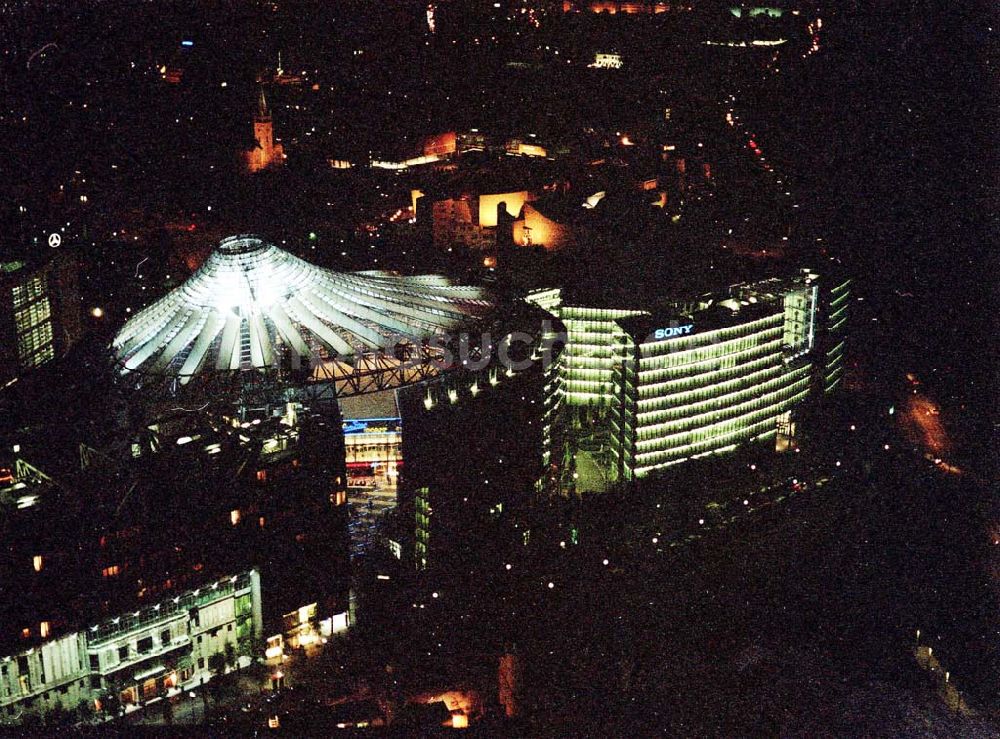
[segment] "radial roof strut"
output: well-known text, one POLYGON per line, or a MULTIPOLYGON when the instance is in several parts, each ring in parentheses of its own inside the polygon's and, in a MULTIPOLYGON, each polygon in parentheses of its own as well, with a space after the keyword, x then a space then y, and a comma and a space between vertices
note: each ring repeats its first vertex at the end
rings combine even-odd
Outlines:
POLYGON ((423 343, 429 337, 451 331, 492 311, 492 304, 480 288, 454 285, 437 275, 409 277, 385 272, 340 273, 317 267, 254 236, 242 235, 224 238, 206 261, 187 281, 128 320, 110 346, 123 375, 135 374, 136 379, 162 378, 184 385, 197 376, 210 373, 276 369, 283 357, 296 357, 311 369, 312 380, 340 382, 347 390, 362 391, 361 377, 367 373, 390 374, 398 382, 424 379, 417 366, 434 358, 423 343))

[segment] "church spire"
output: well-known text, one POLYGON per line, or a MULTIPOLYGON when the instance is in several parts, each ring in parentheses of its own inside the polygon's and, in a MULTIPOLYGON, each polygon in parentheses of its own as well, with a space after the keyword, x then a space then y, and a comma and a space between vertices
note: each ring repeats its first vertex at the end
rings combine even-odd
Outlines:
POLYGON ((267 120, 271 117, 269 111, 263 88, 261 86, 258 104, 257 118, 261 120, 267 120))

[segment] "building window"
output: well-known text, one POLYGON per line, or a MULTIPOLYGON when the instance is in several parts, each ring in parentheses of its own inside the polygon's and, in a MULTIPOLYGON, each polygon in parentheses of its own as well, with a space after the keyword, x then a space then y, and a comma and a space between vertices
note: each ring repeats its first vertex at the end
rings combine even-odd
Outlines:
POLYGON ((90 685, 91 689, 98 690, 101 688, 101 675, 91 675, 90 678, 90 685))
POLYGON ((99 655, 93 654, 89 656, 90 669, 94 671, 100 670, 100 660, 99 655))
POLYGON ((40 572, 43 568, 44 564, 43 555, 35 555, 33 558, 33 567, 36 572, 40 572))
POLYGON ((205 664, 205 659, 203 658, 199 658, 197 662, 198 668, 199 669, 203 669, 205 664))
POLYGON ((165 630, 161 632, 160 637, 161 644, 166 645, 170 644, 171 640, 171 635, 169 630, 165 630))
POLYGON ((129 650, 127 645, 125 646, 120 646, 118 649, 118 654, 119 660, 123 661, 128 659, 129 650))
POLYGON ((47 620, 40 623, 40 637, 44 638, 48 637, 50 632, 50 624, 47 620))
POLYGON ((150 636, 137 640, 137 650, 140 654, 144 654, 152 651, 153 645, 153 638, 150 636))
POLYGON ((112 565, 102 569, 102 576, 106 578, 115 576, 119 575, 120 571, 120 567, 117 565, 112 565))

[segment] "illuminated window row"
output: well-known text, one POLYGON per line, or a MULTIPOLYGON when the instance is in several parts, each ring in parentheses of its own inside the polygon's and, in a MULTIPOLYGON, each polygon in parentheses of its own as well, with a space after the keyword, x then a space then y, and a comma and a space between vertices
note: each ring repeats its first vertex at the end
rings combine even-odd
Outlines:
POLYGON ((571 366, 576 358, 603 358, 608 359, 616 357, 616 351, 613 346, 603 345, 568 345, 564 351, 564 355, 567 366, 571 366))
POLYGON ((701 388, 721 386, 732 387, 743 378, 766 378, 783 370, 780 360, 775 354, 769 354, 746 363, 684 377, 656 385, 658 391, 649 398, 645 390, 650 386, 643 386, 638 406, 643 413, 670 407, 676 403, 675 398, 677 394, 687 392, 701 388))
POLYGON ((719 377, 717 373, 732 370, 734 375, 745 372, 743 368, 758 360, 767 361, 776 364, 781 360, 782 343, 779 338, 766 344, 743 351, 684 365, 683 367, 667 369, 658 374, 652 372, 644 377, 640 393, 640 398, 647 398, 662 394, 666 389, 680 387, 676 383, 682 379, 691 378, 698 384, 706 384, 719 377), (667 378, 660 383, 659 377, 667 378))
POLYGON ((835 297, 832 298, 830 302, 830 308, 833 309, 837 308, 840 304, 847 300, 850 294, 849 291, 845 291, 835 297))
MULTIPOLYGON (((738 444, 724 444, 718 447, 711 445, 701 444, 691 446, 684 455, 653 464, 649 464, 635 468, 635 477, 642 477, 651 472, 684 462, 691 458, 702 457, 735 449, 738 444)), ((768 420, 753 426, 746 440, 764 440, 777 434, 777 430, 768 420)))
POLYGON ((571 356, 564 353, 560 357, 560 361, 564 372, 572 372, 580 370, 595 369, 609 369, 614 366, 614 362, 609 362, 607 358, 580 356, 571 356))
POLYGON ((682 337, 674 337, 660 341, 650 341, 642 345, 643 358, 693 349, 701 346, 725 342, 731 339, 747 336, 760 332, 769 327, 780 326, 783 320, 783 314, 775 313, 753 321, 708 331, 700 332, 682 337))
POLYGON ((15 325, 19 333, 25 331, 50 318, 51 314, 50 302, 47 298, 43 298, 15 312, 15 325))
POLYGON ((35 367, 54 357, 54 350, 52 345, 53 333, 51 322, 45 322, 17 336, 18 354, 23 367, 35 367))
POLYGON ((749 375, 722 383, 705 386, 694 390, 675 393, 661 398, 662 405, 654 410, 644 410, 639 413, 639 420, 644 425, 648 425, 686 414, 694 414, 711 405, 728 405, 747 392, 760 392, 772 382, 785 377, 781 367, 773 366, 749 375))
POLYGON ((47 294, 47 278, 43 275, 37 275, 32 277, 23 283, 12 288, 13 298, 13 305, 15 310, 23 307, 29 303, 39 299, 47 294))
POLYGON ((560 318, 565 321, 568 320, 574 320, 613 321, 617 319, 639 315, 643 315, 644 311, 625 309, 592 308, 573 306, 563 306, 560 310, 560 318))
POLYGON ((713 410, 700 412, 694 415, 686 415, 679 413, 676 420, 662 423, 643 425, 637 428, 639 446, 651 446, 662 440, 705 423, 710 423, 709 428, 731 417, 741 416, 750 411, 780 405, 782 401, 808 385, 807 367, 803 371, 772 381, 757 391, 751 390, 742 392, 733 397, 734 405, 720 405, 715 401, 713 410), (757 396, 745 399, 748 393, 757 396))
POLYGON ((719 358, 751 349, 758 346, 771 343, 776 339, 780 339, 782 332, 781 326, 777 326, 746 336, 686 351, 681 351, 650 357, 644 357, 639 360, 639 372, 646 372, 659 369, 668 369, 698 363, 710 359, 719 358))
POLYGON ((607 395, 617 391, 613 391, 613 384, 611 380, 605 382, 595 381, 590 382, 567 380, 563 386, 563 392, 567 394, 580 393, 600 394, 607 395))
POLYGON ((795 386, 801 389, 795 394, 789 395, 761 409, 755 410, 745 415, 691 431, 673 435, 656 440, 638 442, 639 445, 650 445, 655 442, 657 447, 636 453, 636 460, 646 464, 667 459, 686 447, 703 447, 690 453, 695 453, 737 441, 739 443, 750 440, 768 425, 774 426, 779 416, 790 407, 808 395, 808 380, 803 380, 795 386))

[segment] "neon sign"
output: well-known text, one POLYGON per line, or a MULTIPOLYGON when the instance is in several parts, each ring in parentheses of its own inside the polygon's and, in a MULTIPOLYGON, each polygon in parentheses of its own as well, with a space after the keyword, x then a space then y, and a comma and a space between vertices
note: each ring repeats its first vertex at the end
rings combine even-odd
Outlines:
POLYGON ((656 329, 653 335, 655 340, 659 340, 679 336, 687 335, 691 333, 694 327, 692 323, 686 325, 674 326, 656 329))
POLYGON ((400 428, 400 419, 396 418, 373 418, 369 419, 356 419, 344 420, 342 424, 343 434, 375 433, 398 433, 400 428))

